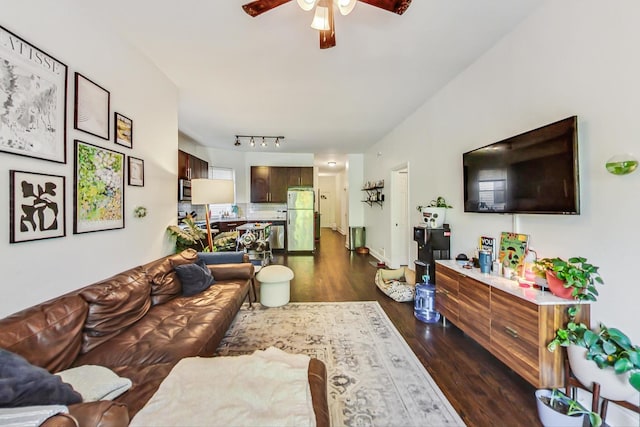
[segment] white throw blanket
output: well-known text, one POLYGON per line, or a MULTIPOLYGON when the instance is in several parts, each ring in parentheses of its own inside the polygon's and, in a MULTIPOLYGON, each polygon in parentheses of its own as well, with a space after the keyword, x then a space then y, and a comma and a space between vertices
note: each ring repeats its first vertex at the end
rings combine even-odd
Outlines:
POLYGON ((251 355, 227 357, 199 358, 185 358, 178 363, 164 380, 155 394, 135 416, 129 426, 136 427, 163 426, 315 426, 315 419, 308 380, 309 357, 305 355, 293 355, 271 347, 263 351, 256 351, 251 355))

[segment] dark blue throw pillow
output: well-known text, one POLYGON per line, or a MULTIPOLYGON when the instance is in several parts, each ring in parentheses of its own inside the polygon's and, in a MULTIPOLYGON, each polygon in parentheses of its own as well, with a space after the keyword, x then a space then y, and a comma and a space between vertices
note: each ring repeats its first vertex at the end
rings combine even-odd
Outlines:
POLYGON ((182 285, 182 294, 185 296, 193 296, 207 289, 214 283, 214 279, 209 269, 202 260, 198 260, 196 264, 185 264, 173 267, 182 285))
POLYGON ((0 407, 17 407, 39 405, 68 405, 82 402, 82 396, 78 393, 68 384, 64 383, 60 377, 50 373, 45 369, 33 365, 21 356, 0 348, 0 407))

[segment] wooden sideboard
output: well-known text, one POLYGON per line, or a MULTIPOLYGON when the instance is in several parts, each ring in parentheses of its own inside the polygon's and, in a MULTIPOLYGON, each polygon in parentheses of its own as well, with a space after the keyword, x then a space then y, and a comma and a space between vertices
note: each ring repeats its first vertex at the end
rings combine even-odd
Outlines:
MULTIPOLYGON (((500 277, 480 273, 478 269, 466 270, 456 265, 454 260, 436 261, 436 309, 448 320, 481 345, 515 372, 537 388, 564 387, 563 365, 564 349, 549 353, 546 346, 553 338, 557 329, 565 325, 568 319, 567 308, 577 302, 556 297, 547 292, 543 292, 530 288, 521 288, 517 282, 500 277)), ((590 306, 582 303, 579 320, 589 325, 590 317, 590 306)))

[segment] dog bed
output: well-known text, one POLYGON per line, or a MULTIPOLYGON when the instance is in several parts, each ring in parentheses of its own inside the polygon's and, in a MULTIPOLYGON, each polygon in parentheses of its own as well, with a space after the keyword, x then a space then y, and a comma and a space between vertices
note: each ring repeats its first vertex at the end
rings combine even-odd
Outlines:
POLYGON ((404 302, 413 301, 415 296, 415 272, 406 267, 392 270, 378 269, 375 278, 376 285, 381 291, 394 300, 398 302, 404 302))

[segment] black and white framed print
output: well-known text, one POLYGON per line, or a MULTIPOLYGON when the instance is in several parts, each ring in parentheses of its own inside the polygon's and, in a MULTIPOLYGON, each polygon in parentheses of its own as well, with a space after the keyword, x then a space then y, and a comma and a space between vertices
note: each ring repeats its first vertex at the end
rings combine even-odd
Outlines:
POLYGON ((67 66, 53 57, 0 26, 0 151, 62 163, 66 163, 66 128, 67 66))
POLYGON ((133 121, 120 113, 114 112, 114 127, 115 139, 115 143, 129 148, 133 147, 133 121))
POLYGON ((75 155, 74 234, 124 228, 124 162, 125 156, 121 153, 76 140, 75 145, 75 155))
POLYGON ((110 114, 110 94, 107 90, 77 72, 75 74, 75 97, 74 120, 74 128, 107 140, 111 137, 109 136, 110 114))
POLYGON ((62 237, 66 236, 65 215, 65 177, 61 176, 10 170, 10 243, 16 243, 28 241, 62 237))
POLYGON ((144 186, 144 160, 129 156, 128 159, 128 185, 133 186, 144 186))

